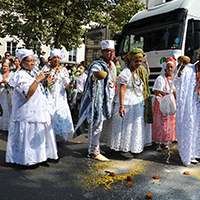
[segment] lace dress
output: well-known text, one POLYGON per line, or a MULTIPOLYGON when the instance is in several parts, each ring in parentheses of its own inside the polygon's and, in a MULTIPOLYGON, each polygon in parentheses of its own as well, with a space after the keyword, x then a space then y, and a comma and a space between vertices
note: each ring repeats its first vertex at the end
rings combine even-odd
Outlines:
MULTIPOLYGON (((5 83, 1 83, 0 86, 0 103, 2 107, 3 111, 3 115, 1 116, 0 117, 0 129, 6 131, 8 130, 10 118, 12 108, 11 101, 12 89, 9 85, 5 83)), ((10 72, 9 76, 5 79, 8 81, 9 81, 13 74, 13 72, 10 72)), ((4 80, 3 79, 3 74, 0 74, 0 81, 4 80)))
POLYGON ((119 108, 120 106, 118 97, 114 108, 114 112, 110 124, 112 128, 111 132, 107 133, 108 136, 107 141, 107 145, 113 150, 126 152, 130 151, 133 153, 139 153, 143 151, 144 146, 151 145, 152 140, 151 137, 151 125, 144 122, 144 110, 143 83, 137 74, 135 76, 136 82, 134 83, 133 77, 130 69, 126 67, 120 74, 120 84, 127 85, 124 101, 124 105, 126 114, 123 119, 119 115, 119 108))
POLYGON ((200 104, 197 100, 197 82, 195 70, 195 66, 188 64, 184 69, 181 76, 175 83, 177 100, 176 115, 176 134, 178 139, 178 143, 179 153, 183 163, 187 165, 191 164, 191 159, 196 158, 200 158, 200 104))
POLYGON ((13 76, 8 83, 14 88, 12 103, 12 112, 11 123, 9 127, 6 155, 6 162, 16 163, 23 165, 33 165, 47 160, 47 158, 54 159, 58 159, 55 137, 51 124, 51 115, 50 117, 48 102, 46 96, 45 96, 43 87, 39 84, 34 94, 30 98, 26 98, 27 93, 31 84, 34 82, 35 78, 31 77, 25 70, 18 70, 13 76))
MULTIPOLYGON (((67 141, 67 139, 68 135, 72 135, 74 132, 74 128, 71 114, 69 106, 67 100, 67 95, 66 90, 64 85, 69 83, 70 81, 68 72, 66 68, 62 68, 59 73, 55 70, 51 70, 51 77, 57 78, 57 80, 53 86, 52 91, 53 92, 48 92, 48 98, 52 115, 53 115, 53 127, 57 142, 58 141, 67 141)), ((49 71, 50 67, 49 66, 42 69, 48 71, 49 71)))
MULTIPOLYGON (((163 114, 160 110, 160 104, 156 96, 153 105, 153 110, 154 122, 152 125, 152 139, 157 143, 162 143, 167 144, 168 142, 172 142, 176 140, 177 140, 175 128, 175 114, 169 116, 170 122, 170 128, 168 122, 168 117, 163 115, 163 114), (171 133, 170 131, 171 128, 171 133)), ((161 74, 163 75, 158 76, 154 84, 153 89, 154 90, 158 90, 165 93, 169 93, 171 87, 172 81, 170 80, 167 81, 165 74, 161 74)))

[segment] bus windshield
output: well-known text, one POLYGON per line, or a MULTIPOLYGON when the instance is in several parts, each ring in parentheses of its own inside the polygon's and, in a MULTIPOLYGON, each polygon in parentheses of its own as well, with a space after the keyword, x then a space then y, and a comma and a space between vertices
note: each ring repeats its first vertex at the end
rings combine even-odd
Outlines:
POLYGON ((142 48, 144 52, 154 51, 158 50, 175 49, 180 49, 181 47, 183 23, 177 23, 179 24, 170 25, 162 27, 155 27, 151 29, 142 29, 138 31, 134 29, 127 34, 122 41, 120 48, 120 53, 121 55, 126 53, 131 50, 129 49, 136 48, 142 48))

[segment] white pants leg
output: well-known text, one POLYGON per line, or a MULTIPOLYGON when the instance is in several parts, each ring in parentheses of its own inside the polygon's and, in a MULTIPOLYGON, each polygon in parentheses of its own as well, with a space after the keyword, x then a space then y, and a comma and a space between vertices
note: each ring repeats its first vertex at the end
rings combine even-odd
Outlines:
POLYGON ((101 122, 96 126, 92 126, 91 124, 88 124, 88 153, 91 154, 98 154, 100 153, 100 149, 99 138, 101 134, 103 127, 103 121, 101 122))

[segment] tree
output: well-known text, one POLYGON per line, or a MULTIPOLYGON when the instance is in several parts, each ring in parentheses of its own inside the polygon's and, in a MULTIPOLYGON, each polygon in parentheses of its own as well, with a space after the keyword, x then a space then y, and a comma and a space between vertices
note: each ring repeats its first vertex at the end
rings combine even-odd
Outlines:
POLYGON ((132 16, 140 10, 144 9, 145 4, 140 3, 138 0, 117 0, 113 1, 95 0, 43 0, 2 0, 0 3, 0 10, 1 14, 0 23, 0 37, 4 37, 8 35, 16 40, 21 39, 27 48, 33 48, 33 39, 35 35, 41 44, 53 46, 58 48, 64 46, 67 50, 71 50, 74 46, 78 47, 82 42, 83 37, 84 39, 84 34, 87 29, 86 27, 107 26, 111 29, 111 37, 118 31, 121 31, 124 24, 125 24, 130 20, 132 16))

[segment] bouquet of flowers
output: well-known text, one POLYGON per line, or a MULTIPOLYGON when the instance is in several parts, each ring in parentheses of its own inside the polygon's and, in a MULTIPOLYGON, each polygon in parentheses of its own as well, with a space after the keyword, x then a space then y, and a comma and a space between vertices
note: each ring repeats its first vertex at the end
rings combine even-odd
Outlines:
POLYGON ((80 76, 81 72, 79 68, 78 69, 74 66, 70 69, 72 70, 68 70, 69 74, 70 82, 75 82, 76 79, 80 76))

